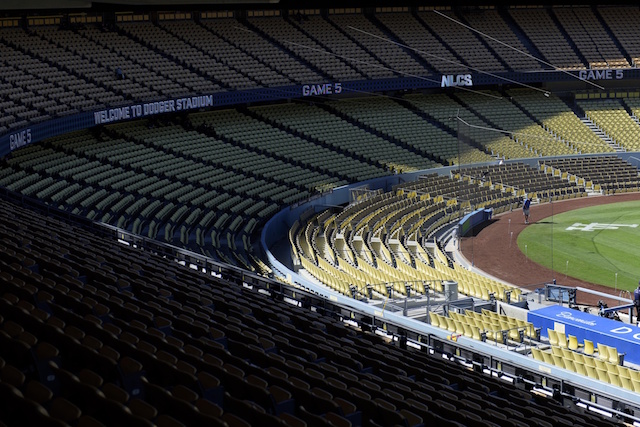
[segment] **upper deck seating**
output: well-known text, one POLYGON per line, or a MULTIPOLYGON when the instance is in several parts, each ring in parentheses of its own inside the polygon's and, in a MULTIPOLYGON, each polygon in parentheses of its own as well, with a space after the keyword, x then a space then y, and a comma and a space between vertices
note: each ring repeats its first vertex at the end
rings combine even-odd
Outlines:
MULTIPOLYGON (((434 70, 441 73, 458 72, 464 72, 466 69, 465 64, 449 49, 427 28, 424 25, 420 19, 414 16, 409 16, 405 13, 382 13, 377 16, 380 22, 394 34, 399 37, 402 43, 410 47, 409 51, 411 54, 420 58, 425 62, 434 70)), ((361 35, 362 38, 366 38, 366 35, 361 35)), ((414 72, 410 68, 408 72, 414 72)))
POLYGON ((544 57, 543 59, 555 66, 560 68, 569 70, 582 69, 586 67, 571 46, 564 35, 553 20, 548 10, 543 8, 510 8, 509 13, 516 23, 522 30, 544 57))
POLYGON ((552 94, 548 97, 542 97, 537 93, 528 89, 515 89, 508 92, 512 97, 515 103, 530 113, 549 131, 559 138, 563 139, 569 146, 577 150, 582 154, 591 153, 609 152, 614 150, 584 124, 568 106, 565 102, 552 94))
POLYGON ((625 51, 630 56, 631 66, 637 66, 640 62, 640 48, 636 42, 640 36, 640 32, 634 24, 640 16, 640 11, 636 8, 630 7, 614 8, 600 7, 596 10, 602 17, 604 21, 625 51))
MULTIPOLYGON (((430 11, 428 12, 420 12, 418 15, 421 20, 456 53, 457 57, 464 63, 470 65, 471 67, 485 71, 500 71, 505 69, 505 66, 497 59, 493 53, 488 50, 475 33, 466 28, 459 25, 444 17, 430 11)), ((448 15, 452 15, 450 11, 444 11, 443 14, 448 15)))
POLYGON ((588 8, 567 8, 557 7, 552 9, 558 20, 564 29, 574 42, 582 55, 587 59, 589 68, 620 68, 629 67, 628 61, 612 40, 608 32, 605 30, 592 10, 588 8))
POLYGON ((543 68, 538 61, 515 50, 516 49, 527 53, 527 49, 519 38, 509 26, 505 20, 496 9, 481 9, 483 10, 466 13, 458 13, 458 16, 475 29, 480 31, 490 36, 490 38, 480 36, 481 40, 485 43, 513 70, 538 70, 543 68), (496 39, 502 43, 491 39, 496 39))
MULTIPOLYGON (((329 21, 339 27, 342 32, 354 39, 365 49, 370 52, 387 68, 396 72, 400 77, 413 75, 422 76, 429 73, 428 68, 423 65, 414 58, 413 55, 402 47, 384 40, 389 38, 388 34, 383 31, 370 20, 362 14, 330 14, 328 17, 329 21)), ((411 27, 415 23, 411 18, 407 18, 407 25, 411 27)))

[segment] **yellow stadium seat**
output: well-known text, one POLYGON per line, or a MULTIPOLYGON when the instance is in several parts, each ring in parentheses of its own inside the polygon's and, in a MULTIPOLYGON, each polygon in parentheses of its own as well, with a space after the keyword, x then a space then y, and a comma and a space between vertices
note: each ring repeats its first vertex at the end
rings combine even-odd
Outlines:
POLYGON ((584 345, 579 343, 576 336, 572 335, 569 335, 568 337, 569 339, 568 348, 572 350, 578 350, 579 348, 584 346, 584 345))
POLYGON ((622 387, 622 384, 619 375, 610 371, 608 373, 609 381, 611 384, 620 387, 622 387))
POLYGON ((549 364, 553 365, 555 364, 553 356, 550 352, 544 351, 542 351, 542 354, 545 362, 549 364))
POLYGON ((607 361, 609 360, 609 347, 606 345, 599 343, 597 344, 598 354, 598 358, 602 360, 607 361))
POLYGON ((542 354, 542 351, 536 347, 532 347, 531 349, 532 355, 534 359, 535 360, 544 362, 544 358, 542 354))
POLYGON ((597 350, 594 347, 593 341, 585 339, 584 342, 584 353, 591 356, 595 354, 597 350))
POLYGON ((456 332, 456 326, 453 320, 454 319, 452 319, 448 317, 443 317, 446 323, 446 327, 448 331, 452 332, 456 332))
POLYGON ((585 365, 586 370, 588 377, 595 379, 599 379, 598 373, 597 372, 595 366, 585 365))
POLYGON ((464 334, 466 337, 474 339, 474 334, 471 327, 468 323, 461 322, 463 328, 464 334))
POLYGON ((582 363, 576 359, 574 362, 574 366, 578 374, 586 376, 588 375, 586 370, 586 366, 582 363))
POLYGON ((594 360, 597 369, 601 369, 608 370, 607 366, 608 362, 598 358, 595 358, 594 360))
POLYGON ((620 356, 618 352, 616 347, 610 346, 608 348, 609 353, 609 357, 608 359, 609 363, 616 365, 620 365, 620 356))
POLYGON ((555 331, 557 336, 558 344, 556 344, 562 348, 567 348, 567 340, 566 336, 564 332, 555 331))
POLYGON ((553 364, 556 366, 564 369, 565 367, 564 361, 563 357, 556 354, 552 354, 553 360, 553 364))
POLYGON ((632 381, 631 378, 623 377, 625 376, 620 376, 620 378, 621 386, 625 389, 632 391, 635 391, 635 389, 632 381))
POLYGON ((636 380, 640 381, 640 371, 639 371, 635 369, 628 369, 628 372, 631 378, 636 380))
POLYGON ((596 368, 596 370, 597 376, 599 380, 604 382, 609 383, 610 381, 608 373, 609 372, 605 369, 596 368))
POLYGON ((562 348, 562 353, 564 358, 566 359, 573 360, 571 361, 575 360, 575 355, 576 353, 566 348, 562 348))
POLYGON ((460 320, 454 319, 453 318, 453 322, 455 327, 455 332, 460 335, 465 335, 465 332, 463 324, 460 320))
POLYGON ((584 357, 584 361, 585 365, 590 366, 596 367, 596 358, 592 356, 585 355, 584 357))
POLYGON ((471 326, 473 337, 473 339, 479 340, 483 340, 482 339, 479 328, 476 326, 471 326))
POLYGON ((576 369, 575 362, 571 359, 564 358, 561 360, 563 360, 565 368, 573 372, 577 372, 577 367, 576 369))
POLYGON ((430 319, 431 323, 432 326, 441 327, 437 314, 434 312, 429 312, 430 319))
POLYGON ((630 369, 621 365, 616 365, 617 367, 618 375, 619 373, 620 377, 631 378, 630 369))

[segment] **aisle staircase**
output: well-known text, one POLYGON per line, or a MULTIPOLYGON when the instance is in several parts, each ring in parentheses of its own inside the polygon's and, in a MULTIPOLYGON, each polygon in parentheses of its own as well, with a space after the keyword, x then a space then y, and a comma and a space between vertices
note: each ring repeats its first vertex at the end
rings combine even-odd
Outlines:
POLYGON ((599 137, 604 141, 612 148, 617 152, 625 152, 626 150, 621 146, 592 121, 586 116, 579 119, 588 127, 599 137))

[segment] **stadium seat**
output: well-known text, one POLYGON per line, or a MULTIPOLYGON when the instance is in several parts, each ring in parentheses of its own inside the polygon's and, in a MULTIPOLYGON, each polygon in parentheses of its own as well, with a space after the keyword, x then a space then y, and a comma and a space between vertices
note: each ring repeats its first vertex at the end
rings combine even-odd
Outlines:
POLYGON ((556 332, 557 340, 557 345, 562 348, 567 348, 568 346, 566 334, 564 332, 554 331, 556 332))
POLYGON ((584 347, 585 345, 584 352, 584 353, 590 356, 594 355, 597 351, 597 350, 598 349, 594 348, 594 344, 591 340, 585 339, 584 342, 584 347))
POLYGON ((601 343, 597 343, 597 345, 598 359, 604 361, 609 361, 610 357, 609 353, 610 347, 606 345, 601 343))
POLYGON ((578 341, 576 336, 574 335, 569 335, 568 338, 569 338, 568 347, 571 350, 578 350, 579 348, 584 346, 584 344, 580 344, 578 341))
MULTIPOLYGON (((538 90, 494 88, 481 92, 460 88, 421 92, 425 76, 454 76, 468 72, 468 66, 515 74, 542 70, 539 64, 490 39, 481 39, 446 16, 494 34, 521 50, 541 55, 564 70, 621 69, 637 66, 638 11, 633 8, 533 7, 465 9, 384 7, 377 8, 208 10, 81 13, 56 12, 53 17, 19 11, 3 19, 0 31, 0 137, 12 140, 11 153, 0 161, 0 348, 1 425, 76 426, 122 425, 163 426, 196 425, 403 425, 407 426, 602 425, 617 421, 556 403, 446 360, 438 336, 455 334, 478 340, 484 335, 501 348, 504 334, 522 350, 521 337, 540 337, 531 323, 491 311, 428 315, 432 325, 448 330, 432 335, 421 353, 402 340, 382 336, 355 315, 346 325, 341 316, 324 316, 333 307, 317 305, 316 295, 255 274, 280 276, 261 256, 260 235, 266 222, 284 208, 296 206, 336 188, 401 172, 423 171, 416 181, 391 176, 386 192, 361 188, 353 192, 355 203, 311 214, 288 233, 295 265, 342 295, 352 297, 350 285, 378 301, 405 298, 405 283, 413 283, 412 296, 421 299, 427 291, 442 294, 445 280, 456 280, 461 293, 477 299, 524 302, 521 290, 462 267, 438 244, 424 244, 439 228, 476 208, 492 208, 495 214, 515 208, 524 191, 544 200, 560 200, 601 190, 608 194, 640 188, 637 167, 611 155, 592 160, 555 159, 560 156, 615 150, 577 118, 580 110, 612 136, 624 151, 638 148, 637 99, 619 92, 577 93, 575 105, 553 94, 542 98, 538 90), (99 122, 101 116, 167 99, 179 103, 199 94, 211 95, 216 105, 209 111, 162 115, 80 129, 99 122), (302 86, 329 79, 350 88, 385 87, 395 95, 296 99, 302 86), (32 127, 36 138, 50 130, 60 135, 12 150, 32 127), (140 236, 132 246, 117 242, 112 226, 140 236), (478 161, 482 166, 435 172, 430 168, 478 161), (538 164, 498 160, 548 156, 538 164), (419 48, 414 50, 379 39, 388 38, 419 48), (102 233, 95 222, 108 223, 110 232, 102 233), (309 300, 289 304, 304 294, 309 300), (365 37, 356 27, 378 37, 365 37)), ((640 393, 640 373, 621 364, 624 355, 607 346, 586 340, 583 354, 576 337, 548 329, 551 351, 531 348, 532 358, 640 393)))
POLYGON ((624 354, 619 354, 616 347, 612 346, 608 346, 608 362, 615 365, 622 365, 621 359, 622 360, 624 356, 624 354))

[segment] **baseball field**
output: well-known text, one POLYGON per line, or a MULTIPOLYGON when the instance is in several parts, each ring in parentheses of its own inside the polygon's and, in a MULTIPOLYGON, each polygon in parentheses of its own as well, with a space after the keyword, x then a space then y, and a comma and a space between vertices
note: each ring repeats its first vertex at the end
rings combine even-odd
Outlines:
MULTIPOLYGON (((552 215, 524 227, 517 237, 517 244, 520 250, 527 258, 556 272, 558 278, 572 277, 581 280, 614 288, 630 290, 635 289, 640 278, 640 201, 629 201, 588 207, 552 215)), ((535 206, 532 211, 535 220, 535 206)))

